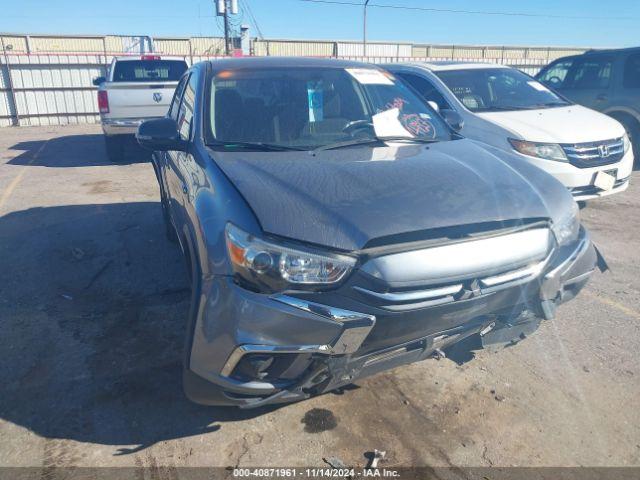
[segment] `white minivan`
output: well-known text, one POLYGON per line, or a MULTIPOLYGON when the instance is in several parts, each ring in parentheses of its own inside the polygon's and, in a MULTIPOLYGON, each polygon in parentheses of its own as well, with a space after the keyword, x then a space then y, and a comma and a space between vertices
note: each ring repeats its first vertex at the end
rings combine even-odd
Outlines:
POLYGON ((623 191, 628 187, 634 161, 632 149, 624 128, 618 121, 595 111, 572 103, 517 69, 494 64, 447 62, 420 63, 390 64, 384 66, 388 71, 407 82, 435 108, 446 114, 446 110, 455 110, 464 120, 461 132, 465 137, 481 142, 487 146, 515 153, 556 177, 570 190, 576 201, 583 201, 623 191))

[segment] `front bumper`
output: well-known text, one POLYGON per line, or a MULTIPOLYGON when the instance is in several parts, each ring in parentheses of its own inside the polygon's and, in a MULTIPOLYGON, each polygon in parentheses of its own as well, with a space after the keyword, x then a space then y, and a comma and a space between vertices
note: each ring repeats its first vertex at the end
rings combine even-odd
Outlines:
POLYGON ((590 168, 579 168, 567 162, 563 162, 541 159, 524 155, 517 152, 512 153, 552 175, 567 187, 576 201, 583 201, 619 193, 627 189, 634 162, 634 155, 631 148, 620 161, 616 163, 590 168), (596 174, 602 171, 616 174, 616 183, 611 190, 602 190, 594 186, 596 174))
POLYGON ((556 251, 540 275, 525 285, 521 284, 508 289, 450 303, 401 312, 388 312, 330 293, 310 293, 292 292, 271 296, 251 292, 236 285, 231 278, 218 276, 204 280, 199 311, 193 331, 184 382, 185 392, 195 403, 249 407, 299 400, 351 383, 355 380, 396 366, 421 360, 437 354, 442 355, 449 347, 473 335, 481 339, 483 345, 513 343, 531 334, 543 319, 552 318, 558 305, 574 297, 586 283, 596 266, 606 267, 587 234, 583 229, 579 240, 572 245, 556 251))
POLYGON ((105 135, 132 135, 136 133, 140 124, 143 122, 158 117, 138 118, 110 118, 102 116, 101 121, 102 128, 105 135))

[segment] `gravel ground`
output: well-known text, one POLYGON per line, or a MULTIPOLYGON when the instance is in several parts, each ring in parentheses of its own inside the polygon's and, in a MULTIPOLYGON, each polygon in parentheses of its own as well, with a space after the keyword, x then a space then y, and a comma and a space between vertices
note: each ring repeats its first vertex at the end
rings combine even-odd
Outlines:
POLYGON ((350 388, 295 404, 254 411, 222 409, 193 405, 183 397, 180 381, 180 357, 189 293, 185 269, 179 251, 165 240, 156 182, 150 165, 135 151, 126 163, 114 166, 106 160, 99 126, 82 126, 0 129, 0 359, 0 466, 33 466, 47 473, 64 466, 161 466, 169 470, 184 466, 323 466, 323 458, 335 456, 348 465, 364 466, 372 449, 387 450, 384 466, 640 466, 640 172, 635 172, 628 192, 590 203, 580 214, 611 266, 611 272, 596 275, 580 297, 561 308, 556 319, 545 323, 529 340, 495 353, 480 351, 473 361, 460 365, 448 360, 422 362, 365 379, 350 388))

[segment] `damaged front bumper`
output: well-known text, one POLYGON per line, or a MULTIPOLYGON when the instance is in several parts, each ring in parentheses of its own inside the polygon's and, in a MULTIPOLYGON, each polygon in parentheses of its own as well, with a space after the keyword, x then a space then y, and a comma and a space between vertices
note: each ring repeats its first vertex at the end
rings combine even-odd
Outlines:
POLYGON ((552 318, 558 305, 574 297, 586 283, 596 267, 605 270, 607 265, 583 229, 579 238, 572 246, 558 249, 535 279, 499 292, 491 292, 444 305, 433 305, 410 312, 386 312, 352 300, 325 293, 306 295, 294 292, 269 296, 244 290, 227 277, 213 277, 205 280, 200 297, 199 312, 190 343, 190 354, 184 376, 184 386, 187 396, 197 403, 215 405, 234 405, 247 408, 299 400, 346 385, 357 379, 401 365, 440 355, 465 339, 476 338, 483 347, 519 342, 538 328, 541 320, 552 318), (383 323, 414 325, 416 316, 424 319, 415 334, 380 340, 390 330, 383 323))

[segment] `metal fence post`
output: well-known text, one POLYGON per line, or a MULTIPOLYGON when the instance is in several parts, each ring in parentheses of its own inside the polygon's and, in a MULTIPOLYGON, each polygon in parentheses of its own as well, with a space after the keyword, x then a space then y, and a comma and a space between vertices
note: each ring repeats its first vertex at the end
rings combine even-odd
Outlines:
POLYGON ((15 90, 13 84, 11 69, 10 64, 6 50, 4 40, 2 36, 0 36, 0 46, 2 50, 5 63, 5 69, 7 77, 7 83, 9 95, 9 100, 8 104, 9 110, 9 114, 11 117, 11 121, 14 126, 19 126, 20 120, 18 110, 18 106, 16 100, 15 90), (11 112, 12 106, 13 108, 13 112, 11 112))

